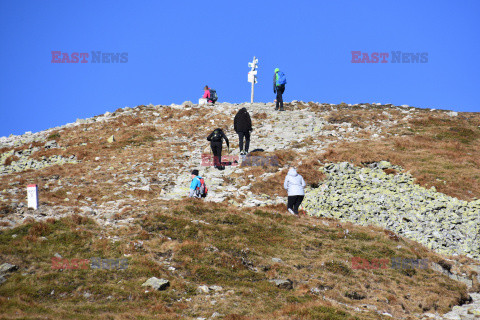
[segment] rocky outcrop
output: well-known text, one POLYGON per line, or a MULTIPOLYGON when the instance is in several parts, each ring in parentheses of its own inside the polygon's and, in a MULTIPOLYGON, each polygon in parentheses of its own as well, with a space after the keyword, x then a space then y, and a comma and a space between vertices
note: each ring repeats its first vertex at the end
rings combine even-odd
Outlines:
POLYGON ((2 263, 4 264, 0 265, 0 285, 7 281, 7 276, 8 278, 9 274, 18 270, 18 266, 7 263, 2 263))
POLYGON ((51 140, 45 143, 44 147, 31 147, 20 151, 10 150, 1 154, 0 155, 0 175, 1 175, 24 171, 29 169, 36 170, 55 165, 62 165, 68 163, 77 163, 76 157, 72 155, 68 157, 64 157, 60 155, 55 155, 48 157, 44 156, 39 160, 32 158, 32 156, 38 151, 55 148, 60 148, 54 140, 51 140))
POLYGON ((480 200, 468 202, 457 199, 438 192, 433 188, 427 189, 415 184, 413 178, 399 167, 391 165, 387 162, 378 163, 371 167, 362 168, 353 166, 346 162, 336 164, 328 164, 323 169, 328 178, 319 188, 308 190, 303 204, 309 214, 319 216, 336 218, 362 225, 378 225, 411 239, 417 241, 438 252, 446 254, 463 254, 476 259, 480 259, 480 200), (396 169, 398 174, 387 174, 383 169, 396 169))

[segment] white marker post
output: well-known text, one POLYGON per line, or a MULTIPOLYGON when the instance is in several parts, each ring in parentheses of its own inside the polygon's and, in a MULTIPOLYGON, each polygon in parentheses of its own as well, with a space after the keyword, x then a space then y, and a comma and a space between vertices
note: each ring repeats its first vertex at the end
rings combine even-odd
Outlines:
POLYGON ((252 83, 251 92, 251 103, 253 103, 254 97, 254 84, 257 83, 257 71, 256 71, 258 60, 254 55, 253 61, 248 63, 248 65, 251 69, 249 73, 248 74, 248 82, 250 82, 252 83))
POLYGON ((38 190, 37 185, 33 184, 27 186, 28 202, 28 208, 32 208, 35 210, 37 210, 38 206, 38 190))

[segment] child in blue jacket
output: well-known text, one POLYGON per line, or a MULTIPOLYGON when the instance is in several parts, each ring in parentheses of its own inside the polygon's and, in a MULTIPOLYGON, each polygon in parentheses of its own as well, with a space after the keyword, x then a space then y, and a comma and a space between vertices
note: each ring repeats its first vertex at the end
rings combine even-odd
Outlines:
POLYGON ((200 188, 201 184, 200 180, 201 178, 199 175, 199 171, 196 169, 194 169, 191 173, 192 181, 191 181, 189 197, 199 198, 201 197, 200 192, 200 188))

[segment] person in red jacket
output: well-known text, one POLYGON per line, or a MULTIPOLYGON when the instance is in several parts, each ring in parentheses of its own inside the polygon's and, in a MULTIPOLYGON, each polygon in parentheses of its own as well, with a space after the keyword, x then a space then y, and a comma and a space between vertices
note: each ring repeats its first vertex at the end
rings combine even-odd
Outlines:
POLYGON ((206 98, 209 103, 210 103, 213 101, 209 99, 211 98, 210 94, 210 89, 207 84, 204 88, 204 96, 203 94, 202 98, 206 98))

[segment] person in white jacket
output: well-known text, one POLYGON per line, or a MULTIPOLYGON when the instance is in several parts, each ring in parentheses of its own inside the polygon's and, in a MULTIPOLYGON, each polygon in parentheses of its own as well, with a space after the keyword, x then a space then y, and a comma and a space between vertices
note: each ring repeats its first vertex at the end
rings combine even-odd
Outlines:
POLYGON ((304 188, 306 184, 302 176, 296 172, 295 168, 291 167, 285 179, 284 183, 284 187, 288 193, 288 207, 287 205, 288 210, 291 214, 298 215, 298 209, 304 197, 304 188))

